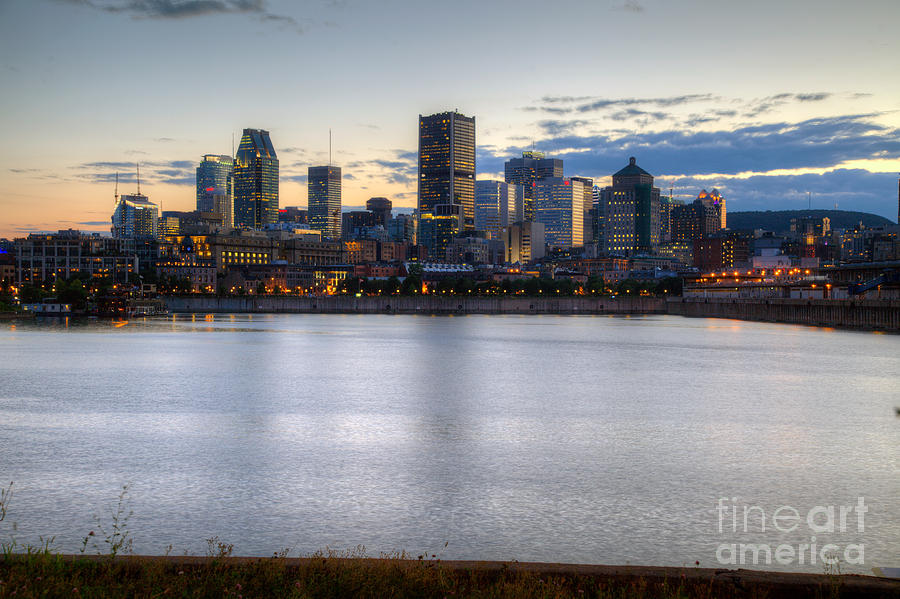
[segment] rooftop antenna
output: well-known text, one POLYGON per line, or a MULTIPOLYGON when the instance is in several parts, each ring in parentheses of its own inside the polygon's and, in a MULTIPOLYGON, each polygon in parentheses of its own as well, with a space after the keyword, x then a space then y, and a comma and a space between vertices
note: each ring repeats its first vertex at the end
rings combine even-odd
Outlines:
POLYGON ((808 191, 808 210, 812 211, 811 210, 811 192, 808 191))
POLYGON ((137 171, 137 195, 141 195, 140 188, 140 176, 139 163, 136 163, 137 171))
POLYGON ((115 204, 118 205, 118 197, 119 199, 118 190, 118 172, 116 172, 115 175, 115 190, 114 192, 115 204))
POLYGON ((673 198, 673 186, 670 186, 670 198, 669 196, 670 203, 672 202, 673 198))
POLYGON ((332 157, 332 130, 333 129, 329 128, 329 166, 333 166, 332 157))

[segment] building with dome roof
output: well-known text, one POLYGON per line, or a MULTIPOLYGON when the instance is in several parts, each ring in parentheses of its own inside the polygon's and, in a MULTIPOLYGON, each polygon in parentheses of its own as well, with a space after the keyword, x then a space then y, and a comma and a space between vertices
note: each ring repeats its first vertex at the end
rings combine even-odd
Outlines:
POLYGON ((659 245, 660 189, 653 186, 653 176, 637 165, 635 157, 630 157, 628 164, 612 176, 612 185, 601 190, 598 211, 603 224, 602 229, 598 231, 598 248, 607 254, 626 256, 651 252, 659 245))

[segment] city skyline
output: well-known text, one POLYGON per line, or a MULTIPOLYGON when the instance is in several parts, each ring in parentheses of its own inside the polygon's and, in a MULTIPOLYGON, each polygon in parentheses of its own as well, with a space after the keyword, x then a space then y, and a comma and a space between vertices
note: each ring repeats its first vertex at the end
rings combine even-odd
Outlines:
POLYGON ((899 9, 891 2, 866 2, 867 10, 834 3, 804 3, 788 7, 765 2, 752 7, 667 6, 659 2, 561 3, 560 13, 574 15, 572 39, 546 53, 528 42, 544 25, 528 13, 530 4, 484 6, 463 2, 459 10, 471 12, 471 34, 464 43, 439 27, 427 34, 415 26, 419 19, 450 19, 450 6, 432 6, 421 17, 404 2, 389 3, 381 12, 360 2, 325 2, 301 8, 287 2, 213 3, 202 10, 174 0, 163 2, 15 0, 0 5, 3 56, 2 124, 8 140, 0 155, 1 238, 67 228, 109 232, 115 171, 120 172, 119 194, 134 192, 134 162, 141 162, 142 191, 163 210, 190 210, 195 203, 195 169, 204 154, 227 154, 245 126, 270 130, 281 163, 279 206, 306 206, 307 167, 326 163, 329 127, 334 128, 335 165, 342 167, 344 208, 362 206, 369 197, 387 196, 398 210, 416 206, 416 115, 455 110, 477 118, 477 179, 503 180, 503 163, 533 148, 566 162, 566 176, 592 177, 601 188, 632 154, 655 176, 659 188, 689 202, 703 189, 718 188, 729 200, 729 210, 805 209, 811 191, 813 207, 861 210, 896 219, 897 172, 900 168, 900 83, 883 74, 900 45, 887 26, 899 9), (439 49, 456 48, 459 60, 474 64, 471 85, 459 86, 440 78, 451 58, 440 56, 431 71, 423 67, 430 57, 410 55, 409 49, 431 38, 439 49), (241 34, 268 44, 267 64, 255 65, 250 52, 224 62, 202 58, 205 51, 233 48, 241 34), (523 77, 502 77, 522 50, 532 55, 523 77), (652 33, 639 43, 627 37, 636 25, 652 33), (332 58, 317 65, 296 57, 321 55, 332 58), (239 75, 242 85, 220 85, 239 75), (493 44, 501 33, 509 43, 493 44))

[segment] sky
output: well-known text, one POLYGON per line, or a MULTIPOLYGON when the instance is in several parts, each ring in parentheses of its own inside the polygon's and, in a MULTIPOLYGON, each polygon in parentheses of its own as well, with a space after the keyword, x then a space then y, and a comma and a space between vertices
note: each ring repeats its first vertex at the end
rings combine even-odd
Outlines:
POLYGON ((816 0, 733 2, 709 0, 477 1, 377 0, 0 0, 0 238, 68 228, 108 232, 118 171, 120 193, 134 192, 136 163, 140 163, 141 190, 164 210, 195 209, 195 168, 203 154, 230 154, 244 127, 268 129, 280 160, 280 206, 306 206, 306 168, 328 163, 329 129, 333 130, 334 163, 343 168, 343 208, 362 206, 369 197, 388 196, 397 208, 416 206, 417 116, 455 109, 476 119, 478 179, 502 179, 503 162, 533 147, 565 162, 565 176, 587 176, 602 186, 632 155, 666 193, 690 202, 703 189, 717 188, 726 196, 729 211, 821 208, 867 211, 896 220, 900 150, 900 38, 895 32, 900 6, 896 0, 816 0))

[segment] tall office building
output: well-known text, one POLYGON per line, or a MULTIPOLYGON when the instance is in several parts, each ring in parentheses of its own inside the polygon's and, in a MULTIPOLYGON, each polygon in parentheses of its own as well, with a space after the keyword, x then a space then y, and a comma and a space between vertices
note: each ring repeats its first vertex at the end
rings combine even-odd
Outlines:
POLYGON ((571 177, 571 181, 578 181, 582 183, 584 191, 583 212, 583 243, 587 245, 595 241, 593 229, 594 214, 593 179, 585 177, 571 177))
POLYGON ((201 212, 215 212, 221 215, 224 226, 229 228, 233 226, 234 219, 233 202, 233 168, 234 162, 232 157, 221 155, 204 155, 196 170, 196 209, 201 212))
POLYGON ((500 181, 478 180, 475 184, 475 229, 487 232, 489 239, 499 239, 503 228, 522 219, 517 214, 517 192, 522 187, 500 181))
POLYGON ((592 222, 593 239, 597 246, 598 251, 605 252, 605 215, 604 208, 601 202, 601 187, 594 185, 592 191, 592 199, 593 203, 592 222))
POLYGON ((523 221, 511 225, 503 230, 502 239, 505 244, 506 254, 506 263, 517 263, 524 264, 538 260, 544 257, 545 253, 544 224, 534 221, 523 221))
MULTIPOLYGON (((449 222, 456 222, 457 232, 474 229, 475 149, 475 119, 456 112, 445 112, 426 116, 419 115, 418 208, 421 218, 426 220, 439 217, 445 220, 438 229, 442 231, 449 222), (446 206, 459 206, 458 210, 446 206)), ((429 252, 433 252, 435 256, 444 256, 444 248, 433 248, 429 246, 429 252)), ((430 243, 444 237, 442 232, 439 236, 425 235, 430 243)))
POLYGON ((279 194, 279 162, 268 132, 264 130, 244 129, 234 162, 233 172, 234 206, 234 223, 236 227, 260 229, 269 224, 278 222, 279 194))
POLYGON ((559 248, 569 248, 583 245, 583 212, 585 192, 583 181, 552 177, 535 181, 534 198, 535 221, 543 224, 545 228, 545 241, 548 246, 559 248))
POLYGON ((506 162, 504 166, 505 182, 523 186, 524 195, 522 220, 534 220, 534 189, 536 181, 546 178, 563 178, 563 160, 546 158, 543 153, 534 151, 526 151, 521 158, 514 158, 506 162))
POLYGON ((613 175, 612 180, 613 184, 601 191, 601 202, 604 218, 604 251, 611 254, 628 255, 650 252, 659 245, 659 207, 660 189, 653 186, 653 176, 638 166, 635 157, 630 157, 628 165, 613 175))
POLYGON ((377 224, 387 227, 390 220, 391 220, 392 206, 392 202, 388 199, 384 197, 373 197, 366 201, 366 209, 374 214, 377 222, 377 224))
POLYGON ((311 228, 321 231, 323 236, 335 239, 340 239, 342 230, 341 203, 341 167, 329 166, 308 167, 308 205, 309 223, 311 228))
POLYGON ((671 242, 690 242, 695 239, 706 238, 718 232, 721 228, 721 215, 718 207, 699 198, 690 204, 676 206, 672 209, 670 222, 671 242))
POLYGON ((447 247, 464 227, 463 206, 459 204, 438 204, 433 207, 433 211, 420 213, 417 234, 417 241, 419 245, 425 246, 429 260, 434 261, 445 261, 447 247))
POLYGON ((721 195, 717 189, 713 188, 712 192, 707 192, 705 189, 701 191, 697 199, 705 205, 713 207, 717 209, 720 215, 720 228, 723 229, 727 228, 726 207, 726 203, 725 198, 721 195))
POLYGON ((684 206, 684 201, 679 199, 675 199, 671 196, 661 196, 660 200, 659 235, 660 243, 666 243, 672 241, 672 216, 674 209, 680 206, 684 206))
POLYGON ((112 224, 111 233, 114 238, 156 238, 158 234, 159 209, 157 205, 149 201, 147 196, 138 193, 119 196, 112 217, 112 224))

